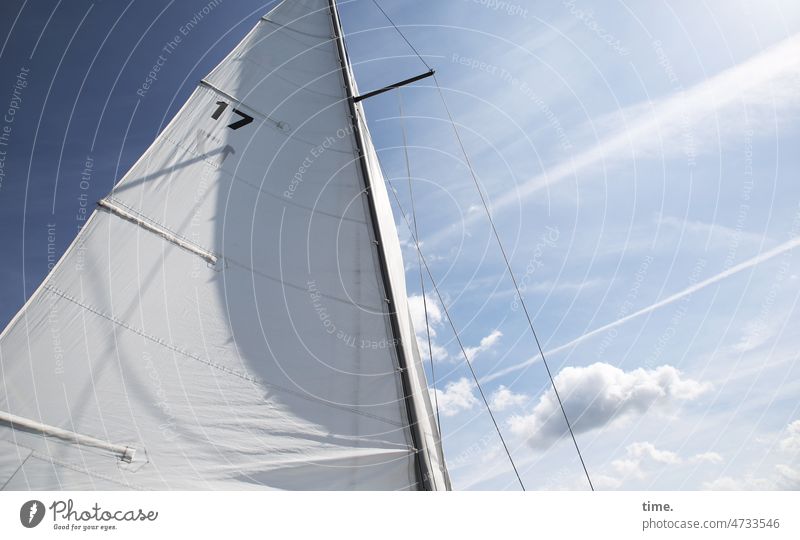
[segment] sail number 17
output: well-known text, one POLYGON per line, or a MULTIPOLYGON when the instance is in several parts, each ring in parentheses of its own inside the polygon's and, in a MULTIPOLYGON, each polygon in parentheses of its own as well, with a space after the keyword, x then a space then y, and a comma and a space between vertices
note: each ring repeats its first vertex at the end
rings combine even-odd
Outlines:
MULTIPOLYGON (((234 130, 238 129, 253 122, 253 117, 237 109, 233 109, 233 113, 234 113, 242 117, 242 118, 228 125, 227 127, 234 130)), ((213 119, 218 120, 229 104, 223 101, 217 101, 216 103, 217 107, 210 117, 213 119)))

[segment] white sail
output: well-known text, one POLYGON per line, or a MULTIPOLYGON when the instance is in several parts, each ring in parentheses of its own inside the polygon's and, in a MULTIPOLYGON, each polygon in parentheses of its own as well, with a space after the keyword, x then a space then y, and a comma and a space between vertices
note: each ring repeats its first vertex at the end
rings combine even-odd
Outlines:
POLYGON ((407 306, 402 262, 388 198, 360 107, 347 99, 353 85, 347 62, 343 63, 334 3, 325 0, 286 0, 264 17, 226 59, 207 76, 164 131, 99 206, 61 260, 0 337, 0 485, 6 489, 420 489, 444 489, 449 486, 407 306))

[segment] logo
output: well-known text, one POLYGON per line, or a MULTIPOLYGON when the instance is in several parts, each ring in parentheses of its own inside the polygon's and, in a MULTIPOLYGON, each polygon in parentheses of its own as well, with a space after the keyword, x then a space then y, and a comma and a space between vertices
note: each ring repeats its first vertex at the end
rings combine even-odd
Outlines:
POLYGON ((30 500, 22 505, 20 512, 20 520, 23 526, 27 528, 33 528, 40 524, 45 514, 45 506, 41 501, 35 500, 30 500))

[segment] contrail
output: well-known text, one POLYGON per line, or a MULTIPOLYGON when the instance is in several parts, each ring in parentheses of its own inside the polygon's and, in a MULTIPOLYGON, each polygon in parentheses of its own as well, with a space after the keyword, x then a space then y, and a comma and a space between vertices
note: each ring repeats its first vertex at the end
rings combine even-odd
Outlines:
MULTIPOLYGON (((574 339, 567 343, 545 352, 545 355, 555 354, 594 336, 672 303, 737 273, 760 264, 790 250, 800 246, 800 235, 765 252, 723 271, 705 280, 690 286, 685 289, 653 304, 612 322, 590 331, 574 339)), ((533 364, 541 359, 539 355, 525 361, 493 373, 481 379, 481 383, 488 382, 533 364)))
MULTIPOLYGON (((713 123, 712 128, 716 129, 716 118, 725 107, 741 107, 745 104, 749 109, 769 111, 774 116, 773 106, 785 111, 786 106, 796 106, 797 71, 800 66, 800 33, 779 42, 739 64, 724 70, 682 91, 663 99, 645 103, 649 112, 642 114, 639 110, 642 103, 632 105, 621 111, 623 117, 634 116, 632 120, 625 123, 622 129, 569 159, 550 168, 490 201, 491 212, 498 215, 505 209, 517 207, 524 200, 541 191, 564 181, 575 179, 577 172, 600 163, 605 168, 611 162, 634 159, 637 152, 648 149, 664 152, 664 141, 681 140, 680 134, 685 132, 687 119, 691 119, 695 127, 707 122, 713 123)), ((432 233, 426 240, 431 244, 447 241, 452 231, 449 226, 432 233)), ((463 227, 482 218, 483 212, 467 214, 463 220, 463 227)))

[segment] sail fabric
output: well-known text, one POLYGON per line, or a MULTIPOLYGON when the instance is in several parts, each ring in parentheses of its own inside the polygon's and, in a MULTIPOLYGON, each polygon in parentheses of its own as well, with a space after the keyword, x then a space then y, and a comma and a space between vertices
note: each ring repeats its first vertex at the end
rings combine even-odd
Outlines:
POLYGON ((203 80, 177 115, 98 207, 61 260, 0 337, 0 412, 31 421, 28 427, 0 419, 0 485, 5 489, 418 489, 417 455, 425 455, 434 488, 447 488, 447 479, 406 301, 402 259, 389 203, 371 142, 368 159, 383 243, 377 246, 360 167, 328 0, 285 0, 258 22, 241 43, 203 80), (425 436, 414 441, 399 366, 409 369, 412 410, 425 436), (394 337, 388 313, 398 309, 402 335, 394 337), (378 257, 387 257, 390 281, 384 284, 378 257), (408 358, 398 358, 394 340, 401 339, 408 358), (387 304, 386 285, 392 287, 396 306, 387 304))

